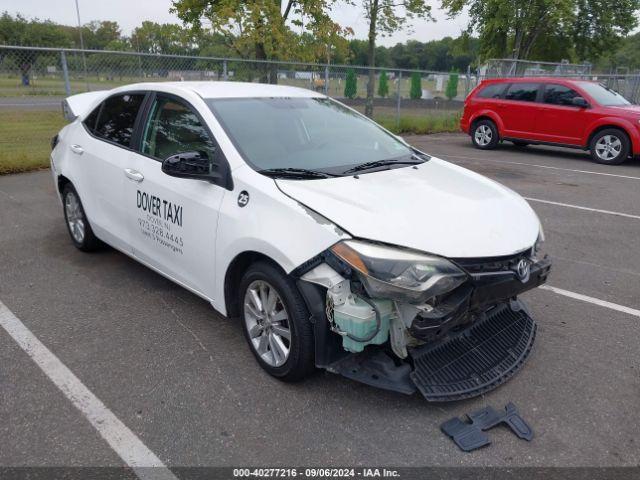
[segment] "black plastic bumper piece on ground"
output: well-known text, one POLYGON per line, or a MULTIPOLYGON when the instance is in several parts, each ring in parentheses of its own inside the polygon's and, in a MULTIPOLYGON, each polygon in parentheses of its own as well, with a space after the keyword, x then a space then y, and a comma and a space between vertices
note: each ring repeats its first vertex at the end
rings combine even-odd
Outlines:
POLYGON ((457 417, 452 418, 441 425, 441 431, 451 437, 458 447, 464 451, 471 451, 491 443, 484 431, 489 429, 501 423, 505 423, 520 438, 529 441, 533 439, 533 430, 519 414, 515 405, 510 402, 505 408, 505 413, 501 414, 490 406, 484 408, 471 413, 467 415, 471 422, 470 424, 457 417))
POLYGON ((499 305, 486 313, 486 317, 476 322, 469 328, 444 341, 433 346, 428 345, 411 351, 411 355, 414 361, 414 370, 409 374, 418 389, 428 401, 440 402, 460 400, 477 396, 495 388, 504 382, 520 369, 529 355, 534 341, 536 330, 536 323, 527 313, 525 308, 517 300, 499 305))

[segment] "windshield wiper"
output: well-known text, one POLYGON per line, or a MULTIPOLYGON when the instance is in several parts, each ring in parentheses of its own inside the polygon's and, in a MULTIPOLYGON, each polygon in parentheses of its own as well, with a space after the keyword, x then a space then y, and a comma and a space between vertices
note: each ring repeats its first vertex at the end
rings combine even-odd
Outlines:
POLYGON ((416 155, 412 155, 410 159, 402 160, 404 159, 390 159, 367 162, 356 166, 349 169, 343 172, 345 174, 361 171, 384 166, 393 165, 412 165, 424 163, 427 160, 421 159, 416 155))
POLYGON ((257 172, 270 177, 278 178, 277 177, 304 179, 319 178, 328 178, 338 176, 336 175, 318 171, 301 168, 295 168, 291 167, 289 168, 275 168, 259 170, 257 172))

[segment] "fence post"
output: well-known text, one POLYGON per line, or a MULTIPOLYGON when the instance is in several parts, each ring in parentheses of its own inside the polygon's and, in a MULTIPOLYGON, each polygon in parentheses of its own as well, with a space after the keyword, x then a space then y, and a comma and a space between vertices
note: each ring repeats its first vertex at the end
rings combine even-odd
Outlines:
POLYGON ((71 95, 71 88, 70 84, 66 54, 64 50, 61 50, 60 55, 61 53, 61 62, 66 95, 69 96, 71 95))
POLYGON ((329 66, 327 65, 325 65, 324 78, 324 94, 327 95, 328 95, 329 78, 329 66))
POLYGON ((227 61, 226 58, 224 61, 223 59, 223 80, 226 81, 228 80, 227 61))
POLYGON ((402 72, 400 71, 398 72, 397 85, 397 103, 396 120, 396 124, 398 131, 400 128, 400 122, 401 100, 401 88, 402 72))
POLYGON ((471 68, 469 64, 467 67, 466 79, 465 86, 465 100, 468 95, 470 91, 471 73, 471 68))

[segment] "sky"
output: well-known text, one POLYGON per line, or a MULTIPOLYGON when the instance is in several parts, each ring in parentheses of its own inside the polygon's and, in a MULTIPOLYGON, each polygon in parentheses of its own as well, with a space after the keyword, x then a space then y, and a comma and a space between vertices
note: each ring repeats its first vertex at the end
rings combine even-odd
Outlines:
MULTIPOLYGON (((175 15, 170 14, 171 0, 78 0, 82 24, 94 20, 113 20, 119 23, 124 33, 128 34, 145 19, 161 23, 181 23, 175 15)), ((390 37, 380 38, 378 44, 388 46, 411 39, 422 41, 438 39, 448 36, 456 37, 465 29, 467 21, 466 14, 449 20, 446 13, 438 9, 439 1, 427 2, 432 5, 432 12, 437 22, 417 21, 414 25, 413 32, 400 32, 390 37)), ((19 13, 29 18, 49 19, 57 23, 72 25, 77 24, 75 4, 74 0, 0 0, 0 12, 7 11, 13 15, 19 13)), ((361 8, 351 6, 341 5, 334 8, 332 18, 343 26, 353 28, 356 38, 365 39, 367 35, 367 20, 363 17, 361 8)))

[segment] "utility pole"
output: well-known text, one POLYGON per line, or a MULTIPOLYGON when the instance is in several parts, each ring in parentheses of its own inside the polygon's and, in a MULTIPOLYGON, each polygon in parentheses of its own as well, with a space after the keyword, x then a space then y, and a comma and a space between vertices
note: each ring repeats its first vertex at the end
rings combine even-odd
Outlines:
POLYGON ((82 52, 82 56, 84 72, 86 87, 87 91, 89 91, 89 85, 88 80, 87 67, 86 58, 84 50, 84 45, 80 15, 78 0, 75 0, 76 11, 77 15, 78 28, 80 41, 80 45, 82 52))

